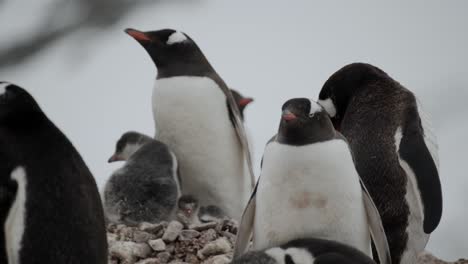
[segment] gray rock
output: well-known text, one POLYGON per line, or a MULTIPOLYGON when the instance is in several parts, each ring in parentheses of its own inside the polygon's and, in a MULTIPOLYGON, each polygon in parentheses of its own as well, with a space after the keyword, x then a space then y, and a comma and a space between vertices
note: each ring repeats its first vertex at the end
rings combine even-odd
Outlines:
POLYGON ((183 226, 180 222, 176 221, 171 221, 167 227, 162 238, 164 241, 169 242, 175 241, 181 232, 183 228, 183 226))
POLYGON ((133 234, 133 238, 134 242, 139 243, 145 243, 154 238, 154 235, 153 235, 149 233, 144 231, 136 230, 133 234))
POLYGON ((215 240, 217 237, 217 232, 213 229, 208 229, 208 230, 202 233, 200 237, 200 239, 205 241, 208 242, 215 240))
POLYGON ((222 254, 224 255, 218 255, 210 258, 202 262, 202 264, 227 264, 231 263, 231 259, 226 255, 222 254))
POLYGON ((109 246, 109 252, 110 256, 120 259, 126 263, 131 264, 135 263, 138 258, 144 258, 148 257, 151 253, 151 248, 146 244, 127 241, 116 241, 109 246))
POLYGON ((207 223, 193 224, 189 226, 189 228, 194 230, 201 231, 207 230, 213 228, 214 228, 219 224, 216 222, 209 222, 207 223))
POLYGON ((232 247, 230 243, 226 238, 222 237, 214 241, 207 243, 202 249, 198 251, 198 254, 197 254, 200 259, 204 259, 207 257, 215 255, 225 254, 231 251, 231 247, 232 247))
POLYGON ((167 252, 162 252, 157 254, 157 258, 159 259, 160 263, 168 263, 171 257, 171 254, 167 252))
POLYGON ((163 222, 159 223, 160 224, 155 224, 146 222, 142 222, 139 226, 139 228, 142 232, 143 231, 155 234, 156 233, 164 228, 167 223, 163 222))
POLYGON ((149 258, 147 259, 141 260, 135 263, 136 264, 160 264, 161 262, 160 263, 159 259, 155 258, 149 258))
POLYGON ((166 250, 166 246, 165 242, 161 239, 155 239, 157 240, 152 240, 148 241, 148 243, 153 250, 158 252, 166 250))
POLYGON ((189 241, 200 236, 200 232, 199 232, 195 230, 182 230, 179 236, 179 240, 184 241, 189 241))

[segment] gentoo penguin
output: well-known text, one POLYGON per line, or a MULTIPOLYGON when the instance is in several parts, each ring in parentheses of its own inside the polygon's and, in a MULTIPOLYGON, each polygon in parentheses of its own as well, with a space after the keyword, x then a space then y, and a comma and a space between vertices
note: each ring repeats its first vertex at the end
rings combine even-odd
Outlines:
POLYGON ((125 165, 114 173, 105 185, 104 194, 104 207, 106 215, 109 221, 115 223, 123 223, 127 225, 136 225, 142 222, 158 223, 162 221, 173 220, 177 202, 180 193, 178 184, 177 165, 177 160, 175 156, 165 144, 140 133, 131 131, 123 134, 117 143, 115 152, 109 160, 109 162, 120 160, 126 161, 125 165))
MULTIPOLYGON (((254 99, 250 97, 245 97, 237 91, 233 89, 230 89, 233 96, 238 106, 242 120, 244 120, 244 111, 247 105, 248 105, 254 101, 254 99)), ((229 110, 230 118, 232 122, 234 122, 232 112, 233 111, 229 110)))
POLYGON ((218 207, 213 205, 204 206, 200 207, 198 199, 191 195, 184 195, 179 198, 178 202, 178 206, 177 219, 182 223, 183 223, 187 226, 194 224, 204 223, 211 222, 217 222, 221 220, 226 216, 224 212, 218 207))
POLYGON ((329 240, 313 238, 307 238, 303 239, 297 239, 286 243, 279 246, 270 248, 262 251, 255 251, 249 252, 238 258, 233 260, 232 264, 376 264, 373 260, 365 254, 356 249, 345 244, 329 240))
POLYGON ((390 263, 386 241, 377 211, 365 191, 361 189, 359 176, 354 166, 352 155, 345 140, 335 130, 326 112, 315 102, 305 98, 295 98, 287 101, 282 108, 282 115, 278 132, 266 146, 263 158, 261 175, 243 216, 234 254, 235 258, 245 251, 253 227, 253 246, 256 251, 280 245, 294 239, 312 237, 335 240, 354 247, 370 255, 370 247, 369 224, 374 239, 378 241, 378 247, 383 263, 390 263), (366 214, 375 218, 368 221, 366 214))
POLYGON ((431 233, 438 226, 442 213, 442 194, 438 171, 437 144, 428 119, 421 110, 421 106, 413 93, 404 87, 380 69, 371 65, 362 63, 354 63, 344 67, 332 75, 325 83, 319 95, 319 102, 328 112, 335 126, 348 140, 354 155, 357 170, 369 191, 379 210, 389 242, 393 263, 416 263, 416 257, 425 247, 431 233))
POLYGON ((79 154, 64 134, 50 121, 30 94, 16 85, 0 81, 0 160, 0 218, 2 226, 0 245, 0 263, 55 263, 60 264, 79 263, 107 264, 107 240, 102 205, 94 178, 79 154))
POLYGON ((184 33, 170 29, 156 31, 144 32, 127 28, 126 32, 140 43, 149 54, 157 68, 157 75, 153 95, 153 112, 156 128, 156 138, 166 143, 175 153, 179 162, 183 194, 193 195, 199 199, 200 205, 217 205, 232 218, 239 219, 254 185, 254 177, 247 139, 237 104, 225 83, 212 67, 200 49, 192 39, 184 33))

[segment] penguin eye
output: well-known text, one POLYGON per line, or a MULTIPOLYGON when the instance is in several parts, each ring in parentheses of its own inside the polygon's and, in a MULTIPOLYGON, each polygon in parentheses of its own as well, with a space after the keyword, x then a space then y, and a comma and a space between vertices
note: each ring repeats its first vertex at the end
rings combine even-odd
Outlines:
POLYGON ((309 113, 309 118, 311 118, 315 116, 315 113, 311 113, 310 115, 309 113))

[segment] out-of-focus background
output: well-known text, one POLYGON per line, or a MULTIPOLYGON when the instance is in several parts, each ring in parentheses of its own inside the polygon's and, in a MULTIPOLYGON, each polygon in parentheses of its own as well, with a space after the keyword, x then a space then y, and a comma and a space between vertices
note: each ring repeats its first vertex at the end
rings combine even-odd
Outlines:
POLYGON ((184 31, 197 42, 215 68, 230 86, 256 99, 246 110, 246 122, 253 140, 257 172, 264 145, 277 128, 282 102, 293 97, 307 97, 316 98, 324 81, 334 72, 346 64, 359 61, 368 62, 380 67, 417 94, 431 115, 440 146, 441 176, 444 194, 444 215, 440 225, 431 238, 428 248, 437 256, 450 260, 468 256, 467 206, 468 200, 467 149, 468 115, 468 66, 467 1, 395 1, 384 3, 372 1, 327 1, 319 4, 311 1, 249 1, 207 0, 203 1, 63 0, 16 1, 0 0, 0 79, 16 83, 26 88, 34 95, 50 118, 65 132, 79 150, 94 174, 100 187, 119 164, 109 165, 106 161, 113 152, 116 141, 124 131, 135 130, 154 135, 151 105, 151 97, 156 70, 143 48, 122 31, 127 27, 148 30, 172 28, 184 31))

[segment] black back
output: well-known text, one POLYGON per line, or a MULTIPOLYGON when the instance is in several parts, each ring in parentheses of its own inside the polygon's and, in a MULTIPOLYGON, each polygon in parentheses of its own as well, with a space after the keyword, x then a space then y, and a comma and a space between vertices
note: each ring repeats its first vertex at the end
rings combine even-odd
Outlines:
POLYGON ((381 70, 371 65, 362 63, 354 63, 344 67, 332 75, 325 83, 319 96, 321 100, 331 98, 338 112, 332 119, 335 126, 347 138, 353 153, 357 170, 369 191, 381 215, 389 243, 393 262, 399 263, 401 255, 405 249, 408 238, 406 227, 409 222, 409 208, 405 199, 407 179, 406 174, 400 166, 395 144, 395 133, 400 126, 403 137, 399 147, 400 156, 408 163, 415 173, 424 207, 424 232, 431 233, 439 223, 442 212, 442 197, 440 183, 436 166, 424 141, 424 133, 418 111, 415 96, 409 91, 381 70))
MULTIPOLYGON (((5 194, 6 199, 2 198, 1 205, 1 224, 5 223, 5 213, 10 209, 3 206, 10 205, 16 191, 16 183, 10 179, 10 174, 16 167, 21 166, 25 169, 27 182, 26 187, 26 211, 24 232, 21 245, 20 258, 20 263, 92 263, 107 264, 107 243, 103 211, 97 187, 93 177, 83 160, 68 139, 44 114, 33 98, 23 89, 14 85, 8 85, 6 89, 6 93, 0 96, 0 156, 2 160, 0 179, 1 189, 5 194)), ((5 254, 4 247, 0 256, 5 254)))

